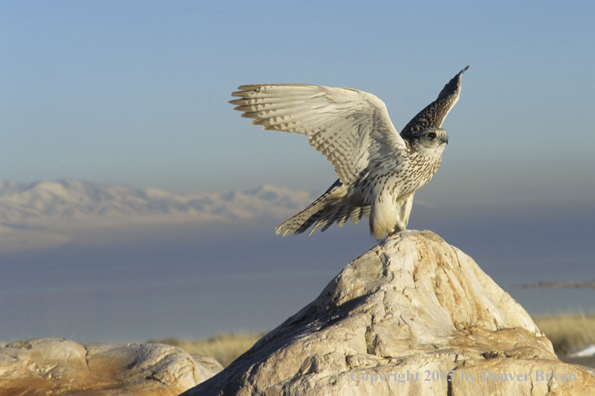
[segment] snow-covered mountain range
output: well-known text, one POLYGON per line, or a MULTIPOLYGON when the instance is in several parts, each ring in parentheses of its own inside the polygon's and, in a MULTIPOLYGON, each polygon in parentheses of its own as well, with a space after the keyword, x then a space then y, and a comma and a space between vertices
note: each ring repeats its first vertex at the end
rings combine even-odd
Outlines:
POLYGON ((296 213, 312 201, 312 197, 308 192, 292 190, 266 185, 257 188, 253 190, 222 193, 206 193, 202 192, 182 194, 149 188, 138 188, 117 184, 99 184, 70 179, 63 179, 56 182, 43 181, 30 184, 8 180, 0 181, 0 226, 31 225, 52 221, 113 219, 130 220, 146 218, 183 218, 201 220, 231 220, 256 218, 266 216, 282 220, 296 213))

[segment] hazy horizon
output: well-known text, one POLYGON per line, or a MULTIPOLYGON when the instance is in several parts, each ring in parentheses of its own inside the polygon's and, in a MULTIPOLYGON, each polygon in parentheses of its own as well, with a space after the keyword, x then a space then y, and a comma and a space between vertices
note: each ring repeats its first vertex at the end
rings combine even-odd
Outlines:
MULTIPOLYGON (((36 187, 13 185, 10 202, 29 215, 11 228, 0 228, 3 244, 10 235, 13 241, 32 241, 32 236, 44 243, 5 250, 0 243, 0 318, 11 318, 0 322, 0 339, 56 336, 81 341, 142 341, 152 338, 203 338, 223 332, 254 332, 270 330, 314 299, 343 267, 376 244, 369 234, 367 222, 331 227, 327 232, 281 238, 274 234, 274 227, 299 209, 288 197, 299 197, 298 201, 308 202, 312 195, 271 186, 217 195, 196 195, 203 197, 221 197, 216 206, 194 206, 194 213, 181 205, 174 211, 169 203, 192 202, 195 196, 181 196, 163 191, 153 191, 154 197, 145 190, 114 184, 103 185, 70 180, 62 182, 45 182, 36 187), (137 211, 131 213, 127 203, 133 202, 137 211), (202 215, 213 211, 220 215, 215 218, 202 215), (87 208, 86 213, 72 209, 81 205, 87 208), (252 209, 250 217, 242 217, 247 207, 252 209), (55 191, 59 197, 48 195, 48 191, 55 191)), ((519 284, 546 281, 578 281, 592 278, 595 248, 591 242, 595 223, 595 200, 467 205, 442 205, 414 202, 409 229, 430 229, 473 258, 483 270, 533 314, 590 311, 593 290, 525 290, 512 287, 519 284)), ((0 219, 9 207, 4 195, 0 191, 0 219)))

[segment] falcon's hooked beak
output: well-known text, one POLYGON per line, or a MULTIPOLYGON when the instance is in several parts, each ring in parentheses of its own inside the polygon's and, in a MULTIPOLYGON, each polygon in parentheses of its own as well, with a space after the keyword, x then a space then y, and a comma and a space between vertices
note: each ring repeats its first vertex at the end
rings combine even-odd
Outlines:
POLYGON ((442 136, 441 136, 439 140, 444 143, 448 144, 448 136, 446 133, 442 136))

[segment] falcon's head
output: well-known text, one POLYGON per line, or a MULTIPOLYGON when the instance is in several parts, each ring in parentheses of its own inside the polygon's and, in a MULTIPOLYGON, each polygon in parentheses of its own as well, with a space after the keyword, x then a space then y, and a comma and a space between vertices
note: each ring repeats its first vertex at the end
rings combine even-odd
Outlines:
POLYGON ((436 155, 441 156, 446 144, 448 143, 448 135, 444 129, 434 127, 430 127, 415 133, 409 140, 412 148, 416 151, 423 151, 427 155, 436 155))

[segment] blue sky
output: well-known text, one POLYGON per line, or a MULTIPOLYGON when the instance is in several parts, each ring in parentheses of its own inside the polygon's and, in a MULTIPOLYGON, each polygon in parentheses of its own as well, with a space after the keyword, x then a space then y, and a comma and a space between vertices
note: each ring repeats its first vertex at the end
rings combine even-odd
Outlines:
POLYGON ((462 98, 443 124, 451 137, 440 172, 417 196, 428 201, 471 202, 592 197, 595 190, 594 148, 595 102, 591 93, 595 91, 595 5, 590 1, 551 2, 313 1, 288 2, 266 1, 45 1, 3 1, 0 5, 0 56, 4 59, 0 74, 0 177, 28 182, 66 177, 98 182, 110 182, 180 191, 216 191, 250 188, 265 183, 317 191, 325 189, 335 178, 332 167, 300 137, 262 130, 243 119, 227 102, 238 85, 250 83, 303 83, 352 87, 374 93, 386 102, 394 124, 400 130, 417 112, 434 99, 445 83, 465 65, 472 65, 463 78, 462 98))

